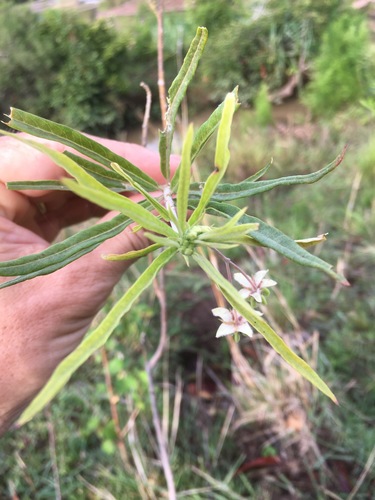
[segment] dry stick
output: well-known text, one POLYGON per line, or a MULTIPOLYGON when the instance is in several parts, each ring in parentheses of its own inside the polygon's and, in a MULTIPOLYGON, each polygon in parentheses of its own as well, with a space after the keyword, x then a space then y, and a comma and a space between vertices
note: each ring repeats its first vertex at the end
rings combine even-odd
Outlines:
POLYGON ((355 497, 363 482, 368 474, 371 470, 375 459, 375 446, 374 446, 370 454, 363 470, 359 478, 358 479, 356 484, 347 499, 348 500, 353 500, 355 497))
POLYGON ((53 422, 52 417, 49 406, 47 406, 44 412, 47 418, 47 424, 49 440, 49 446, 51 458, 51 462, 54 481, 55 496, 56 500, 61 500, 62 498, 61 492, 59 472, 57 463, 56 444, 55 434, 53 422))
MULTIPOLYGON (((134 464, 140 480, 137 481, 138 490, 142 500, 157 500, 151 488, 149 487, 147 474, 144 468, 144 464, 140 453, 138 447, 136 443, 139 442, 136 431, 135 418, 131 423, 129 419, 128 436, 128 441, 131 452, 133 459, 134 464)), ((127 402, 127 408, 129 413, 133 415, 135 410, 133 408, 129 398, 127 402)))
MULTIPOLYGON (((360 186, 362 178, 362 173, 358 171, 353 181, 349 198, 346 210, 343 225, 343 229, 347 232, 349 229, 349 225, 351 216, 352 216, 356 200, 360 186)), ((337 270, 343 274, 348 264, 350 257, 353 242, 352 238, 349 238, 346 243, 344 250, 343 257, 340 257, 337 262, 337 270)), ((331 300, 335 300, 341 288, 340 284, 337 283, 331 295, 331 300)))
POLYGON ((152 94, 150 88, 146 83, 142 82, 141 81, 140 86, 145 90, 146 94, 146 100, 144 116, 142 126, 142 146, 145 147, 147 146, 148 138, 148 126, 150 117, 150 113, 152 100, 152 94))
MULTIPOLYGON (((158 346, 154 354, 148 362, 146 362, 145 367, 148 379, 149 395, 154 426, 156 434, 159 450, 159 454, 167 484, 169 500, 176 500, 176 492, 173 475, 169 459, 167 448, 167 440, 168 432, 163 434, 157 407, 154 383, 153 382, 152 372, 162 355, 164 350, 168 344, 167 329, 167 316, 166 297, 164 285, 164 274, 163 270, 159 273, 160 281, 160 287, 156 278, 154 281, 154 289, 160 305, 160 337, 158 346)), ((163 0, 150 0, 149 3, 156 16, 157 20, 158 39, 157 46, 158 78, 158 85, 162 124, 164 130, 166 127, 166 118, 167 106, 165 85, 164 72, 163 50, 164 46, 163 31, 163 0)))
POLYGON ((115 396, 114 392, 109 368, 108 359, 106 351, 103 346, 101 349, 101 355, 102 363, 105 379, 106 386, 110 405, 110 409, 116 435, 117 440, 116 444, 124 467, 127 472, 131 472, 131 468, 129 462, 129 460, 124 442, 118 413, 117 408, 118 396, 115 396))
POLYGON ((157 50, 158 78, 159 102, 160 102, 161 116, 163 129, 167 128, 166 127, 166 120, 167 104, 165 87, 164 68, 163 54, 164 52, 164 47, 163 14, 163 0, 149 0, 149 4, 155 15, 157 20, 157 29, 158 33, 157 50))
POLYGON ((168 343, 167 328, 167 310, 166 297, 164 283, 164 272, 159 272, 160 285, 156 278, 154 281, 154 289, 160 305, 160 335, 158 347, 150 360, 146 362, 145 367, 148 379, 149 391, 149 395, 152 413, 153 423, 155 429, 158 445, 160 458, 167 484, 169 500, 176 500, 176 493, 173 475, 170 463, 167 449, 166 434, 163 432, 157 407, 155 389, 153 381, 152 372, 162 355, 164 350, 168 343))
POLYGON ((181 407, 183 392, 183 387, 182 378, 179 370, 176 374, 176 386, 174 402, 170 436, 169 441, 169 446, 170 454, 172 455, 174 450, 178 431, 180 419, 180 415, 181 407))

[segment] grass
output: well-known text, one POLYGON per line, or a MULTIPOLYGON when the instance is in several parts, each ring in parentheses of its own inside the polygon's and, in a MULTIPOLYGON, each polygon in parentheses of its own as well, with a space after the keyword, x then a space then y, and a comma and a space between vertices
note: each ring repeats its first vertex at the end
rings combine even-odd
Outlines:
MULTIPOLYGON (((294 237, 307 237, 329 231, 329 241, 311 250, 342 269, 353 286, 340 290, 324 275, 296 266, 261 248, 233 256, 249 271, 266 268, 279 285, 271 293, 265 313, 269 321, 302 356, 312 363, 337 394, 341 407, 335 407, 278 359, 261 339, 242 341, 239 345, 214 338, 217 324, 210 311, 214 304, 210 287, 196 270, 176 266, 168 270, 167 282, 169 329, 169 348, 153 374, 162 426, 166 429, 178 498, 201 499, 343 498, 369 499, 374 488, 375 384, 372 365, 375 354, 375 286, 371 277, 375 267, 375 219, 373 191, 375 172, 375 148, 374 123, 359 110, 350 110, 324 123, 308 121, 300 107, 282 117, 279 109, 273 127, 253 127, 251 110, 238 113, 232 145, 231 174, 240 181, 274 157, 273 175, 313 171, 331 161, 348 141, 350 148, 340 169, 316 185, 284 189, 248 201, 250 211, 294 237)), ((159 306, 151 291, 132 309, 102 352, 97 354, 76 373, 71 382, 44 413, 19 430, 10 432, 2 439, 0 453, 0 498, 71 499, 166 498, 166 488, 152 425, 145 361, 155 351, 159 333, 159 306), (117 424, 122 429, 124 448, 119 444, 117 424)), ((113 301, 140 270, 134 266, 115 291, 113 301)))

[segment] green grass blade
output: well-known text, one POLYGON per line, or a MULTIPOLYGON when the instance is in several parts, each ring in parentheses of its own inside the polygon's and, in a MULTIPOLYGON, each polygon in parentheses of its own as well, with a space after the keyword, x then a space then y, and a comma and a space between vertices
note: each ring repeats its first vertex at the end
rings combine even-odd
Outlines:
POLYGON ((17 259, 0 263, 0 276, 18 277, 1 284, 0 289, 39 276, 49 274, 57 270, 62 268, 75 260, 97 248, 104 241, 113 237, 122 231, 132 222, 121 214, 109 221, 95 225, 49 247, 42 252, 17 259))
POLYGON ((104 146, 84 135, 70 128, 39 117, 12 107, 7 125, 12 128, 39 137, 51 140, 56 141, 72 148, 95 161, 109 168, 111 162, 116 162, 127 172, 133 176, 143 187, 149 190, 155 190, 158 186, 154 180, 137 167, 122 157, 114 153, 104 146))
POLYGON ((229 281, 225 279, 217 269, 203 256, 196 254, 192 257, 208 276, 219 288, 232 307, 240 313, 265 339, 282 358, 301 375, 315 386, 337 404, 337 399, 329 388, 314 370, 303 360, 292 351, 287 345, 266 322, 263 318, 257 315, 255 311, 240 295, 238 291, 229 281))
POLYGON ((190 124, 185 138, 183 146, 181 164, 181 168, 179 174, 176 204, 179 226, 183 231, 187 224, 187 218, 188 202, 191 173, 191 150, 193 139, 193 126, 190 124))
POLYGON ((123 316, 131 307, 145 289, 149 287, 155 277, 162 267, 164 267, 175 254, 177 250, 169 248, 159 255, 146 269, 115 305, 99 326, 86 336, 76 350, 67 357, 62 362, 56 369, 48 383, 26 409, 20 418, 18 423, 22 425, 29 420, 45 406, 65 385, 76 370, 98 349, 103 346, 120 321, 123 316))
MULTIPOLYGON (((304 266, 319 269, 344 285, 348 285, 347 279, 333 271, 332 266, 318 257, 310 253, 302 247, 291 238, 286 235, 279 230, 270 226, 259 219, 245 214, 240 220, 241 224, 250 223, 259 223, 258 231, 251 232, 250 237, 262 246, 272 249, 292 261, 304 266)), ((207 213, 214 215, 219 215, 229 217, 233 217, 240 209, 232 205, 221 203, 212 202, 207 209, 207 213)))

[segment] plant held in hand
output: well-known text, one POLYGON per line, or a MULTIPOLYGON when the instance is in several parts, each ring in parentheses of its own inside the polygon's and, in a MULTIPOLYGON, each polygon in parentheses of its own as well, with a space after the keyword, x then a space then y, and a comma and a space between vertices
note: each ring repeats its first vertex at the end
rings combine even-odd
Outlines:
POLYGON ((341 157, 315 173, 261 181, 269 166, 237 185, 222 182, 229 163, 229 144, 232 120, 238 105, 236 89, 228 94, 224 101, 195 133, 190 125, 183 144, 180 166, 174 176, 170 176, 170 156, 177 112, 201 57, 207 37, 206 28, 198 29, 180 71, 169 90, 166 126, 160 135, 160 147, 161 168, 166 183, 161 187, 150 177, 135 166, 91 139, 71 129, 13 108, 8 125, 14 129, 47 139, 57 141, 76 150, 77 154, 66 151, 62 153, 49 149, 44 144, 20 137, 19 139, 45 153, 71 176, 59 181, 8 183, 9 189, 66 189, 108 210, 116 210, 120 214, 110 221, 84 230, 62 242, 56 243, 43 252, 0 264, 0 275, 11 278, 0 287, 10 286, 59 269, 92 250, 105 240, 121 232, 131 223, 136 223, 136 230, 142 229, 150 241, 148 248, 121 255, 103 255, 107 260, 134 259, 155 252, 154 260, 119 300, 99 325, 87 335, 77 349, 59 365, 49 382, 21 416, 21 422, 25 422, 50 401, 69 379, 74 372, 93 352, 104 344, 122 318, 163 267, 175 257, 182 256, 188 266, 192 261, 199 266, 219 289, 229 304, 228 308, 215 308, 212 313, 223 321, 216 336, 242 333, 250 336, 253 330, 258 331, 282 357, 289 364, 335 402, 335 396, 313 369, 293 352, 253 307, 263 299, 265 289, 276 284, 273 280, 264 277, 267 271, 259 271, 253 278, 237 272, 233 277, 243 287, 240 291, 214 267, 208 258, 208 249, 220 251, 242 245, 255 245, 269 248, 299 264, 319 269, 345 284, 345 279, 334 272, 331 266, 316 256, 310 254, 304 247, 321 241, 322 237, 296 241, 231 203, 235 200, 248 198, 279 186, 312 183, 319 180, 340 165, 341 157), (217 129, 217 137, 213 171, 203 183, 194 183, 191 179, 191 165, 217 129), (120 194, 124 190, 142 194, 143 201, 138 204, 120 194), (205 225, 205 214, 215 216, 218 223, 205 225), (149 193, 156 191, 162 193, 158 198, 149 193))

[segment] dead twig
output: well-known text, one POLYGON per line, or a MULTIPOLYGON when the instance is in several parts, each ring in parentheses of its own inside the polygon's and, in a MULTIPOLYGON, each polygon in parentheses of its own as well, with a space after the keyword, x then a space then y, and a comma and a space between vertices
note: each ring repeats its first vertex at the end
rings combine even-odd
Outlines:
POLYGON ((51 459, 51 464, 54 482, 55 496, 56 500, 60 500, 62 499, 59 473, 57 461, 56 446, 55 431, 51 413, 49 405, 47 406, 44 412, 46 416, 47 420, 47 424, 49 443, 49 447, 51 459))
POLYGON ((148 138, 148 127, 150 118, 150 114, 152 99, 152 94, 150 88, 146 83, 142 82, 141 81, 140 86, 145 90, 146 94, 146 99, 145 110, 142 125, 142 146, 145 147, 147 146, 148 138))
POLYGON ((122 462, 126 471, 130 472, 131 469, 128 456, 123 438, 123 434, 122 432, 117 409, 117 404, 119 400, 118 396, 114 394, 112 382, 109 367, 107 354, 104 346, 101 350, 101 357, 105 380, 110 406, 111 415, 117 439, 116 442, 122 462))

